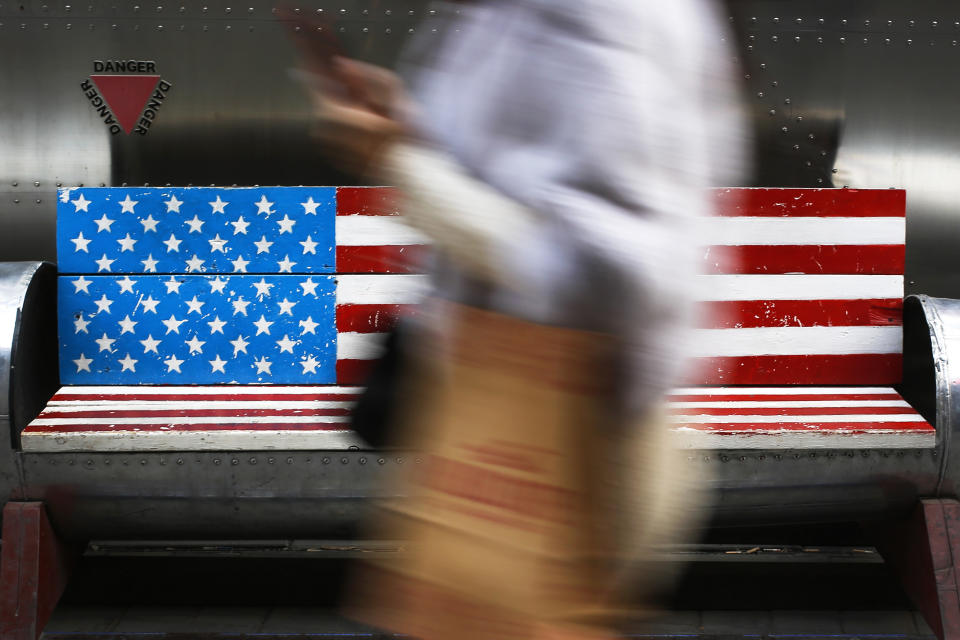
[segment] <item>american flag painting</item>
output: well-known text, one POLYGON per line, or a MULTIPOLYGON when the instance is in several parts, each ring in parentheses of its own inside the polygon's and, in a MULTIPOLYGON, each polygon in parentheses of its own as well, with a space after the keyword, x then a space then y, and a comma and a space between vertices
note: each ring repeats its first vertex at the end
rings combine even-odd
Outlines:
POLYGON ((398 222, 390 188, 282 187, 252 188, 142 188, 80 188, 60 191, 58 209, 60 373, 62 383, 74 385, 201 384, 244 383, 269 384, 352 384, 361 382, 395 316, 420 298, 427 282, 408 262, 422 248, 421 239, 398 222))

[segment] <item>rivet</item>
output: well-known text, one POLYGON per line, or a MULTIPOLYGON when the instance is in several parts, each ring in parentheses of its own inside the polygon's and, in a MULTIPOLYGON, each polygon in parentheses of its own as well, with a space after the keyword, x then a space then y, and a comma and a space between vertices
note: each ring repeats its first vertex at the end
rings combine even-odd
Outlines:
POLYGON ((779 39, 777 35, 773 35, 772 37, 771 35, 771 41, 776 42, 778 42, 779 39))
POLYGON ((330 463, 330 458, 326 456, 325 456, 321 459, 321 463, 326 465, 330 463))
POLYGON ((891 44, 891 40, 890 38, 886 38, 885 37, 884 42, 886 45, 890 45, 891 44))
POLYGON ((868 38, 863 38, 863 44, 868 44, 868 38))
POLYGON ((822 183, 823 181, 823 179, 818 177, 816 181, 819 183, 822 183))
POLYGON ((215 465, 219 465, 221 464, 221 460, 219 458, 215 458, 213 461, 213 462, 215 465))
POLYGON ((791 99, 789 98, 785 98, 784 103, 784 104, 788 105, 791 104, 791 99))
POLYGON ((141 459, 140 462, 141 465, 144 466, 147 464, 147 460, 145 459, 141 459))
POLYGON ((792 146, 793 150, 799 150, 799 145, 795 144, 794 143, 793 148, 792 146))
POLYGON ((780 22, 780 18, 778 17, 774 17, 773 20, 774 23, 778 23, 780 22))
POLYGON ((271 457, 268 457, 267 462, 269 464, 275 464, 275 458, 271 457))
POLYGON ((383 458, 378 458, 377 462, 381 465, 385 464, 385 459, 383 458))
POLYGON ((907 46, 912 45, 913 41, 912 39, 907 39, 906 42, 907 46))
POLYGON ((104 466, 108 466, 112 463, 111 462, 110 458, 105 458, 103 462, 104 466))
POLYGON ((799 17, 795 19, 796 24, 800 25, 801 23, 802 25, 802 18, 799 18, 799 17))
POLYGON ((164 29, 163 25, 157 25, 156 28, 158 31, 162 31, 164 29))
POLYGON ((815 135, 812 133, 811 133, 807 135, 808 139, 813 140, 815 139, 815 135))
POLYGON ((139 11, 141 7, 139 5, 135 5, 133 8, 134 12, 139 12, 139 11))
POLYGON ((764 96, 764 92, 760 91, 762 92, 758 92, 757 95, 758 98, 763 98, 764 96))
POLYGON ((839 40, 841 44, 845 44, 846 42, 846 38, 841 36, 839 40))
POLYGON ((781 129, 781 130, 783 133, 787 133, 788 131, 788 127, 784 126, 781 129))
POLYGON ((157 6, 156 8, 156 12, 162 12, 163 8, 163 6, 157 6))
POLYGON ((363 9, 361 12, 362 15, 369 15, 369 10, 367 9, 363 9))
POLYGON ((778 81, 775 80, 771 82, 771 86, 773 87, 777 87, 778 85, 778 81))
POLYGON ((102 182, 98 185, 101 187, 105 187, 106 185, 106 183, 102 182))
POLYGON ((179 14, 180 13, 184 13, 186 11, 186 7, 185 6, 180 6, 178 9, 179 14))
POLYGON ((202 12, 204 13, 208 12, 208 8, 207 6, 203 6, 202 8, 202 12))
POLYGON ((412 10, 408 10, 408 14, 409 16, 413 16, 415 15, 415 11, 411 9, 412 10))
POLYGON ((391 34, 392 33, 392 29, 388 27, 386 27, 384 32, 387 34, 391 34))
POLYGON ((822 156, 826 156, 827 154, 827 152, 825 151, 821 151, 820 154, 822 156))
POLYGON ((184 461, 182 457, 181 458, 177 458, 176 463, 178 465, 183 465, 184 463, 184 461))
POLYGON ((952 42, 952 46, 957 46, 958 42, 957 40, 953 40, 952 42))
POLYGON ((756 36, 754 35, 749 35, 748 37, 748 41, 752 42, 756 40, 756 36))
POLYGON ((58 187, 62 187, 62 182, 57 182, 56 185, 58 187))
POLYGON ((359 464, 364 465, 366 464, 367 460, 365 457, 361 457, 358 461, 359 464))
POLYGON ((18 198, 16 198, 13 200, 14 204, 18 204, 20 203, 20 199, 18 198))
POLYGON ((41 199, 36 199, 35 202, 37 204, 41 204, 41 199))
POLYGON ((812 166, 812 162, 808 160, 808 161, 805 162, 805 166, 810 167, 812 166))
POLYGON ((776 110, 774 109, 770 109, 768 112, 769 115, 772 116, 776 115, 776 110))
POLYGON ((416 458, 415 461, 416 464, 421 464, 422 462, 422 458, 416 458))
POLYGON ((403 464, 404 460, 404 458, 402 457, 398 457, 397 456, 396 461, 399 464, 403 464))
POLYGON ((226 25, 225 27, 225 31, 230 31, 232 30, 232 26, 230 25, 226 25))
POLYGON ((801 40, 800 41, 800 36, 795 36, 794 39, 795 43, 799 43, 801 40))
POLYGON ((909 20, 908 22, 908 26, 912 28, 913 27, 915 26, 915 20, 909 20))
POLYGON ((305 462, 310 463, 312 462, 312 458, 308 456, 305 458, 305 462))
POLYGON ((933 20, 932 22, 931 20, 931 27, 936 28, 938 25, 939 24, 937 20, 933 20))
POLYGON ((116 24, 112 24, 111 26, 112 30, 116 30, 118 29, 118 25, 116 24))
POLYGON ((729 459, 730 458, 726 455, 721 455, 720 458, 722 462, 727 462, 729 459))
POLYGON ((835 173, 834 174, 838 172, 839 171, 835 168, 833 168, 832 170, 831 168, 831 173, 835 173))
POLYGON ((230 13, 232 12, 232 8, 230 7, 226 7, 225 9, 225 13, 230 13))
POLYGON ((71 23, 67 23, 65 26, 65 27, 67 30, 71 30, 72 29, 72 25, 71 23))
POLYGON ((258 461, 256 457, 252 457, 248 459, 248 463, 252 465, 255 465, 259 462, 258 461))
POLYGON ((871 23, 872 22, 868 19, 864 20, 864 25, 865 27, 869 27, 871 23))
POLYGON ((341 457, 340 462, 345 465, 348 464, 349 460, 347 457, 341 457))
POLYGON ((68 464, 72 466, 75 465, 75 461, 74 459, 70 459, 68 462, 68 464))
POLYGON ((231 465, 235 466, 239 464, 239 460, 236 458, 232 458, 231 461, 231 465))
POLYGON ((45 30, 49 29, 49 23, 43 23, 42 28, 45 30))
POLYGON ((774 456, 775 460, 779 461, 782 460, 782 455, 780 454, 775 454, 774 456))
POLYGON ((287 457, 286 460, 286 464, 291 465, 289 464, 293 464, 294 461, 292 457, 287 457))
POLYGON ((817 37, 817 43, 819 44, 823 44, 824 41, 822 37, 817 37))
POLYGON ((848 22, 847 19, 841 19, 841 25, 846 26, 848 22))
POLYGON ((803 116, 799 116, 799 114, 796 118, 797 123, 798 122, 802 122, 803 118, 803 116))
POLYGON ((368 33, 369 32, 369 28, 368 27, 364 27, 360 30, 364 33, 368 33))
POLYGON ((752 52, 754 49, 753 45, 748 45, 746 48, 748 52, 752 52))
POLYGON ((92 466, 94 463, 95 462, 91 459, 87 459, 84 463, 88 466, 92 466))
POLYGON ((823 18, 819 18, 818 21, 819 24, 821 25, 825 24, 825 19, 823 18))
POLYGON ((750 18, 750 22, 753 23, 757 23, 758 20, 757 17, 754 16, 750 18))

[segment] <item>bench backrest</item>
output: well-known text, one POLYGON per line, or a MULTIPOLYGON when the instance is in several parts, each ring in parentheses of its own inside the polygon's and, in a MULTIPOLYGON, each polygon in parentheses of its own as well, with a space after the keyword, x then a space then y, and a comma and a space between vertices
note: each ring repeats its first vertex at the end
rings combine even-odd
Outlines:
MULTIPOLYGON (((59 303, 61 381, 65 384, 213 384, 217 383, 360 384, 377 353, 378 335, 388 330, 396 315, 418 300, 427 284, 417 272, 423 240, 399 222, 391 188, 155 188, 89 188, 62 190, 58 207, 59 303)), ((711 221, 713 245, 704 254, 704 300, 712 322, 698 330, 699 375, 691 384, 735 385, 792 384, 888 384, 900 381, 905 197, 902 190, 792 189, 726 189, 715 192, 720 216, 711 221)))
POLYGON ((81 188, 61 191, 58 206, 60 378, 64 384, 215 384, 220 383, 357 384, 377 354, 377 334, 386 331, 399 310, 417 301, 425 288, 424 276, 413 274, 422 245, 419 236, 397 222, 392 189, 379 188, 287 187, 261 188, 81 188))

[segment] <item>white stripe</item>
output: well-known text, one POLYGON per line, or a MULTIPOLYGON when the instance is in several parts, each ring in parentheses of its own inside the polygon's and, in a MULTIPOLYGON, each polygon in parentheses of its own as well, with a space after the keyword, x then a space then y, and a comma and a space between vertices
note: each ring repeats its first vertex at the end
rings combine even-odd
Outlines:
POLYGON ((352 402, 324 401, 278 401, 274 400, 254 401, 186 401, 172 400, 168 401, 116 400, 98 400, 94 401, 73 402, 61 404, 49 404, 44 411, 69 412, 79 412, 100 409, 123 411, 175 411, 180 410, 184 411, 208 409, 233 409, 237 410, 258 409, 272 409, 293 411, 302 410, 333 409, 349 409, 356 403, 352 402))
POLYGON ((883 407, 911 407, 908 403, 902 400, 848 401, 723 401, 669 402, 669 407, 677 409, 712 408, 734 409, 743 408, 793 408, 810 407, 825 408, 829 407, 852 408, 883 407))
POLYGON ((932 432, 901 432, 849 433, 822 431, 777 431, 757 433, 718 433, 686 428, 673 429, 673 440, 676 446, 681 449, 706 451, 727 450, 758 450, 781 451, 787 449, 892 449, 934 448, 936 435, 932 432))
POLYGON ((362 246, 428 244, 427 238, 403 222, 401 218, 394 216, 373 216, 351 215, 349 216, 336 216, 336 245, 341 246, 362 246))
POLYGON ((718 245, 903 245, 905 240, 905 217, 760 217, 738 216, 734 217, 713 217, 705 220, 706 237, 711 244, 718 245))
POLYGON ((127 425, 146 424, 168 425, 181 424, 222 424, 299 423, 346 423, 351 419, 347 416, 289 416, 285 415, 271 416, 248 416, 239 415, 226 417, 216 416, 162 416, 140 417, 111 417, 59 418, 38 418, 31 422, 29 426, 81 425, 90 424, 127 425))
POLYGON ((38 452, 183 451, 212 451, 309 450, 317 449, 332 450, 345 450, 351 447, 362 447, 366 445, 356 433, 347 430, 327 431, 253 430, 208 431, 119 431, 83 433, 64 432, 24 433, 21 440, 23 450, 38 452))
POLYGON ((714 395, 812 395, 835 394, 887 394, 898 393, 891 387, 810 387, 798 386, 796 387, 683 387, 672 390, 670 395, 702 395, 706 397, 714 395))
POLYGON ((776 275, 750 274, 746 275, 698 275, 698 299, 704 301, 747 300, 843 300, 885 298, 901 298, 903 294, 903 275, 850 275, 800 274, 776 275))
POLYGON ((337 359, 352 359, 369 360, 379 358, 382 353, 386 334, 382 333, 367 333, 343 332, 338 334, 337 341, 337 359))
POLYGON ((427 276, 402 274, 394 275, 378 275, 340 275, 336 277, 337 283, 336 300, 337 304, 413 304, 418 302, 427 294, 429 287, 429 281, 427 276))
POLYGON ((225 397, 235 395, 271 394, 275 395, 294 394, 343 394, 354 395, 362 392, 364 387, 354 386, 296 385, 242 385, 172 386, 64 386, 56 394, 83 395, 121 395, 125 394, 136 395, 221 395, 225 397))
POLYGON ((893 354, 902 352, 902 326, 850 327, 839 327, 773 327, 730 329, 698 329, 693 332, 690 354, 696 357, 716 357, 766 355, 857 354, 893 354))
POLYGON ((875 424, 924 421, 918 414, 888 414, 838 415, 834 414, 820 415, 752 415, 736 414, 738 415, 672 415, 668 416, 669 421, 676 424, 687 423, 713 423, 717 424, 756 423, 807 423, 811 424, 828 423, 870 423, 875 424))

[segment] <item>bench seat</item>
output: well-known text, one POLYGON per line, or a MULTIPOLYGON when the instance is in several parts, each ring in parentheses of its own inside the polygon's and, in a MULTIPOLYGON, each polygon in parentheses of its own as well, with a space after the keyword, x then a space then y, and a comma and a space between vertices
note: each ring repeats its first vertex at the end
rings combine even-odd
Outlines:
MULTIPOLYGON (((356 387, 244 386, 157 386, 63 387, 40 414, 22 433, 23 450, 40 452, 93 451, 279 450, 342 449, 362 443, 349 428, 350 410, 361 388, 356 387)), ((677 389, 668 397, 667 413, 681 445, 691 449, 798 449, 933 448, 936 431, 891 387, 790 387, 698 387, 677 389)))

